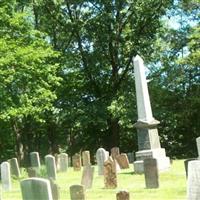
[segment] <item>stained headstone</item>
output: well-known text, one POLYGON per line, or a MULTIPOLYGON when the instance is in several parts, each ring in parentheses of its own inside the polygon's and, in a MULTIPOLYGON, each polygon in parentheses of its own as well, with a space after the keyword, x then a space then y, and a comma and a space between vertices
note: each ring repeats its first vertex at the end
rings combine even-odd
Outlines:
POLYGON ((21 185, 22 199, 25 200, 53 200, 52 192, 51 190, 50 181, 42 178, 29 178, 22 181, 21 180, 20 187, 21 185))
POLYGON ((121 154, 116 156, 116 159, 121 169, 128 169, 129 167, 129 163, 127 155, 124 153, 121 154))
POLYGON ((125 190, 122 190, 116 193, 116 200, 130 200, 130 197, 129 192, 125 190))
POLYGON ((37 177, 38 175, 37 170, 34 168, 30 167, 28 168, 27 169, 28 177, 37 177))
POLYGON ((81 169, 81 158, 80 154, 76 153, 76 154, 72 156, 72 164, 75 172, 76 171, 80 171, 81 169))
POLYGON ((60 160, 59 163, 60 161, 59 165, 60 163, 60 171, 62 172, 66 172, 68 168, 68 154, 65 153, 61 153, 59 156, 60 160))
POLYGON ((60 197, 59 192, 59 188, 57 184, 56 184, 52 178, 49 178, 51 188, 53 200, 59 200, 60 197))
POLYGON ((84 166, 82 175, 81 184, 82 186, 83 184, 85 189, 89 189, 92 188, 93 179, 94 173, 94 167, 91 166, 91 165, 88 165, 84 166))
POLYGON ((18 163, 17 158, 13 158, 9 160, 11 170, 11 174, 17 177, 20 177, 21 176, 19 167, 18 163))
POLYGON ((116 159, 117 156, 121 154, 120 153, 119 147, 113 147, 111 150, 111 155, 113 159, 116 159))
POLYGON ((184 160, 184 165, 185 169, 186 177, 188 177, 188 164, 190 161, 197 160, 197 158, 192 158, 184 160))
POLYGON ((134 153, 133 152, 129 152, 128 154, 127 152, 127 158, 128 156, 129 163, 133 163, 134 161, 134 153))
POLYGON ((47 174, 49 178, 53 178, 55 181, 56 177, 56 167, 55 160, 54 156, 50 155, 46 155, 45 158, 45 163, 47 171, 47 174))
POLYGON ((144 170, 145 180, 146 188, 158 188, 159 186, 159 178, 157 164, 157 160, 152 158, 146 158, 148 159, 144 159, 144 170))
POLYGON ((82 185, 74 185, 70 186, 70 194, 71 200, 85 200, 85 195, 84 186, 82 185))
POLYGON ((99 148, 96 153, 96 157, 98 168, 98 175, 103 175, 104 171, 104 162, 108 159, 109 155, 109 153, 107 153, 107 151, 103 148, 99 148))
POLYGON ((197 146, 198 154, 198 159, 200 159, 200 137, 199 137, 197 138, 196 139, 197 146))
POLYGON ((136 123, 134 125, 137 129, 138 142, 138 146, 139 150, 136 154, 136 160, 134 163, 134 171, 137 173, 143 173, 144 171, 144 165, 143 160, 146 158, 153 158, 157 159, 158 165, 158 169, 161 171, 167 170, 170 166, 170 161, 168 157, 166 157, 165 149, 160 147, 160 142, 158 133, 157 126, 160 122, 153 117, 151 107, 147 83, 145 75, 145 69, 143 61, 141 57, 137 55, 134 59, 134 65, 135 81, 136 91, 137 107, 138 119, 136 123))
POLYGON ((109 189, 110 188, 116 188, 117 186, 117 175, 115 161, 111 158, 113 157, 109 157, 107 161, 104 162, 104 180, 105 188, 109 189))
POLYGON ((31 167, 34 167, 38 169, 40 168, 40 160, 39 153, 37 152, 31 152, 30 155, 31 167))
POLYGON ((194 161, 190 161, 188 164, 188 173, 187 190, 187 199, 190 200, 199 200, 200 196, 200 160, 196 160, 194 161))
POLYGON ((86 166, 91 164, 90 161, 90 152, 88 151, 84 151, 83 150, 82 155, 83 166, 86 166))
POLYGON ((6 191, 10 191, 11 189, 11 177, 10 168, 10 164, 7 162, 3 162, 1 165, 1 176, 2 190, 6 191))

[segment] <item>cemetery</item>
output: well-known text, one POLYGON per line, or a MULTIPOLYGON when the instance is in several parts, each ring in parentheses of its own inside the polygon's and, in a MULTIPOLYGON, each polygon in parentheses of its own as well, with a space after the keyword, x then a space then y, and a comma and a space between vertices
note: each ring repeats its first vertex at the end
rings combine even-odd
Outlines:
POLYGON ((199 0, 168 0, 158 1, 151 0, 131 1, 127 0, 109 1, 96 1, 34 0, 30 1, 18 0, 0 0, 0 7, 0 172, 0 200, 200 200, 200 92, 199 65, 200 55, 199 46, 200 30, 199 23, 200 11, 199 0))

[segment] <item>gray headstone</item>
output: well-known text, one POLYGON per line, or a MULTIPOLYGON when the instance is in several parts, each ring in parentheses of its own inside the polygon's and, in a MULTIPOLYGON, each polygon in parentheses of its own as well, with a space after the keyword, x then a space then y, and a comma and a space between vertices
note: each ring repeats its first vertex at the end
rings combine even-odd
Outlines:
POLYGON ((200 159, 200 137, 199 137, 197 138, 196 139, 197 146, 198 154, 198 159, 200 159))
POLYGON ((92 165, 86 165, 88 166, 84 166, 82 175, 81 184, 82 186, 83 184, 85 189, 89 189, 92 188, 93 179, 94 173, 94 167, 90 166, 92 165))
POLYGON ((127 158, 128 156, 129 163, 133 163, 134 161, 134 153, 133 152, 129 152, 128 154, 127 152, 127 158))
POLYGON ((52 178, 49 179, 52 193, 53 200, 59 200, 60 197, 59 192, 59 188, 57 184, 56 184, 52 178))
POLYGON ((86 166, 91 164, 90 161, 90 152, 88 151, 84 151, 83 150, 82 155, 83 166, 86 166))
POLYGON ((45 158, 45 163, 47 171, 47 174, 49 178, 53 178, 55 181, 56 177, 56 167, 55 160, 54 156, 50 155, 46 155, 45 158))
POLYGON ((80 171, 81 169, 81 156, 77 153, 73 156, 72 157, 72 162, 74 170, 75 171, 80 171))
POLYGON ((39 153, 37 152, 31 152, 30 155, 31 167, 34 167, 39 169, 40 167, 40 160, 39 153))
POLYGON ((116 193, 116 200, 130 200, 130 197, 129 192, 125 190, 122 190, 116 193))
POLYGON ((199 200, 200 196, 200 160, 196 160, 194 161, 190 161, 188 165, 188 173, 187 190, 187 199, 190 200, 199 200))
POLYGON ((6 191, 10 191, 11 189, 11 177, 10 168, 10 164, 7 162, 3 162, 1 165, 1 176, 2 190, 6 191))
POLYGON ((70 186, 70 194, 71 200, 85 200, 85 196, 84 187, 83 185, 74 185, 70 186))
POLYGON ((159 177, 158 173, 157 160, 152 158, 146 158, 148 159, 144 159, 144 170, 145 180, 146 188, 158 188, 159 186, 159 177))
POLYGON ((17 177, 20 177, 21 176, 19 167, 18 163, 17 158, 13 158, 9 160, 11 170, 11 174, 17 177))
POLYGON ((62 172, 66 172, 68 168, 68 154, 64 153, 62 153, 59 155, 60 159, 60 171, 62 172))
POLYGON ((25 200, 53 200, 53 198, 50 184, 49 180, 48 180, 41 178, 29 178, 22 181, 21 180, 20 187, 21 185, 22 199, 25 200))
POLYGON ((188 177, 188 164, 190 161, 197 160, 197 158, 192 158, 184 160, 184 165, 185 169, 186 177, 188 177))
POLYGON ((99 148, 96 153, 96 157, 98 168, 98 175, 103 175, 104 171, 104 162, 108 159, 109 155, 105 149, 103 148, 99 148))
POLYGON ((117 176, 116 165, 115 160, 112 159, 112 157, 109 157, 107 161, 104 162, 104 180, 105 188, 110 189, 116 188, 117 186, 117 176))
POLYGON ((28 177, 37 177, 38 175, 38 173, 36 169, 31 167, 27 168, 28 177))

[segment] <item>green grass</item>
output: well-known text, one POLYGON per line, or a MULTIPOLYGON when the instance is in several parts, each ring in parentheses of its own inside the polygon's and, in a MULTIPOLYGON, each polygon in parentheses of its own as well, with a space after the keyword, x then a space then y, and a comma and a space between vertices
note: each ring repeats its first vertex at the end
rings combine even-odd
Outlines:
MULTIPOLYGON (((118 175, 118 188, 114 189, 104 189, 104 183, 103 176, 98 176, 97 172, 97 168, 95 165, 95 172, 93 184, 93 188, 86 191, 86 200, 116 200, 116 192, 122 189, 127 189, 130 193, 130 200, 182 200, 186 199, 186 181, 183 160, 177 160, 173 162, 173 163, 169 171, 160 173, 159 176, 160 187, 157 189, 145 189, 144 175, 139 175, 133 174, 133 167, 134 166, 130 165, 130 169, 126 170, 122 170, 118 175)), ((76 184, 80 184, 81 180, 82 172, 76 172, 70 167, 67 173, 58 173, 57 176, 57 181, 56 181, 60 188, 60 200, 70 200, 69 189, 70 185, 76 184)), ((19 180, 12 180, 12 186, 13 190, 10 192, 4 192, 2 195, 4 200, 21 200, 21 195, 19 183, 19 180)), ((22 178, 26 178, 26 174, 24 173, 22 178)))

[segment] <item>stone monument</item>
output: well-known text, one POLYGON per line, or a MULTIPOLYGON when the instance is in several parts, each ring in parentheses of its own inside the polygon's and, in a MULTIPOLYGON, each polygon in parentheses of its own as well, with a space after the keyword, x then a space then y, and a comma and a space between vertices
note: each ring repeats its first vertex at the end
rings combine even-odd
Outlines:
POLYGON ((150 101, 145 73, 145 69, 142 58, 141 57, 137 55, 134 59, 134 67, 135 79, 136 91, 137 105, 138 119, 136 123, 134 125, 137 129, 138 142, 138 146, 139 150, 136 154, 136 160, 134 163, 134 171, 137 173, 143 173, 144 171, 143 160, 146 158, 153 158, 157 159, 158 167, 158 171, 163 171, 169 168, 170 166, 170 159, 166 156, 165 149, 160 147, 160 142, 158 133, 157 126, 160 122, 153 118, 150 101))
POLYGON ((195 139, 197 140, 196 141, 198 153, 198 159, 200 159, 200 137, 199 137, 195 139))

